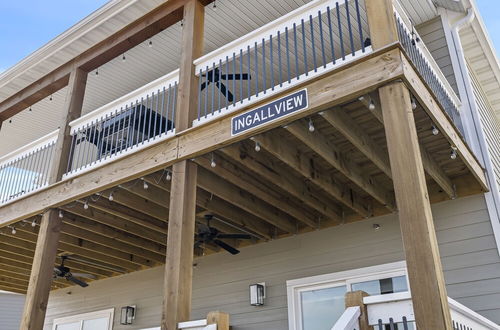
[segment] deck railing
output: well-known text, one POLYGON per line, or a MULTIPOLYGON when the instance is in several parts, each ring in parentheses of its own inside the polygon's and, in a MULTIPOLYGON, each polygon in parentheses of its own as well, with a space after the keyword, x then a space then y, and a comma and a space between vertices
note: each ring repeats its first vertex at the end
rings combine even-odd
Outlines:
MULTIPOLYGON (((412 299, 409 292, 397 293, 364 297, 363 302, 367 309, 368 324, 375 330, 384 330, 388 329, 395 330, 401 330, 416 329, 415 322, 412 299)), ((499 330, 500 326, 452 299, 448 297, 453 327, 454 330, 499 330)), ((352 307, 347 309, 332 330, 359 330, 359 326, 352 322, 353 314, 352 307), (349 319, 350 323, 345 322, 349 319)))
POLYGON ((68 160, 66 177, 109 161, 113 160, 124 154, 141 149, 153 142, 173 136, 175 131, 174 127, 178 89, 178 70, 176 70, 78 119, 70 123, 72 139, 70 156, 68 160))
POLYGON ((345 0, 341 1, 323 0, 315 0, 217 50, 194 61, 199 82, 198 116, 193 125, 198 124, 221 114, 245 106, 337 67, 371 51, 367 20, 363 0, 345 0))
POLYGON ((460 116, 459 107, 461 102, 441 70, 423 41, 416 30, 412 27, 411 22, 406 15, 404 11, 396 0, 394 3, 394 9, 396 20, 397 29, 401 45, 418 72, 433 92, 439 103, 452 120, 463 136, 464 134, 463 125, 460 116))
POLYGON ((48 176, 58 131, 55 131, 19 149, 0 158, 0 204, 4 204, 48 185, 48 176))

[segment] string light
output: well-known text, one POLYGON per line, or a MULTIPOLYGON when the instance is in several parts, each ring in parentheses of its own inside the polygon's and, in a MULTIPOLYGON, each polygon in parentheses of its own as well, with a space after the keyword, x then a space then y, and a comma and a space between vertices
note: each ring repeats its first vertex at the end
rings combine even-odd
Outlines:
POLYGON ((309 119, 309 127, 308 125, 309 132, 314 132, 315 130, 315 129, 312 119, 309 119))
POLYGON ((452 147, 451 153, 450 154, 450 158, 454 160, 457 158, 457 154, 456 149, 457 149, 456 147, 452 147))
POLYGON ((153 43, 152 40, 149 40, 148 46, 150 47, 148 48, 152 48, 153 47, 153 43))
POLYGON ((51 95, 49 99, 51 102, 53 99, 53 95, 51 95))
POLYGON ((88 200, 86 200, 83 207, 85 210, 89 209, 89 205, 88 200))
POLYGON ((34 219, 31 224, 32 227, 36 227, 36 219, 34 219))
POLYGON ((217 7, 216 4, 216 0, 214 0, 213 3, 213 8, 215 11, 217 7))
POLYGON ((64 216, 63 211, 61 210, 59 210, 59 215, 58 213, 59 218, 63 218, 64 216))
POLYGON ((32 107, 30 105, 29 109, 30 113, 32 111, 32 107))
POLYGON ((180 24, 182 28, 184 25, 184 19, 181 19, 181 20, 180 24))
POLYGON ((374 100, 371 100, 368 107, 370 111, 371 109, 372 111, 375 110, 376 107, 373 101, 374 100))
POLYGON ((12 227, 11 233, 14 235, 17 233, 16 229, 14 228, 16 227, 12 227))
POLYGON ((261 150, 261 147, 259 142, 257 141, 255 141, 255 151, 258 152, 261 150))
POLYGON ((213 153, 212 154, 212 158, 210 166, 213 168, 217 167, 216 166, 216 164, 213 153))
POLYGON ((413 99, 412 97, 411 101, 411 105, 413 110, 415 110, 417 107, 417 105, 414 97, 413 99))
POLYGON ((171 176, 170 171, 167 171, 166 178, 167 181, 170 181, 171 180, 171 176))
POLYGON ((144 190, 146 190, 150 187, 149 186, 145 180, 143 179, 145 178, 141 178, 143 181, 143 186, 144 190))
POLYGON ((12 123, 12 119, 9 119, 9 123, 12 123))
POLYGON ((99 75, 99 72, 97 67, 96 70, 95 74, 98 75, 99 75))
POLYGON ((126 61, 126 57, 124 53, 122 56, 122 62, 125 62, 126 61))
POLYGON ((432 125, 432 134, 434 135, 438 135, 439 133, 439 131, 435 125, 432 125))
POLYGON ((111 193, 110 194, 108 198, 109 201, 113 201, 114 199, 113 192, 111 193))

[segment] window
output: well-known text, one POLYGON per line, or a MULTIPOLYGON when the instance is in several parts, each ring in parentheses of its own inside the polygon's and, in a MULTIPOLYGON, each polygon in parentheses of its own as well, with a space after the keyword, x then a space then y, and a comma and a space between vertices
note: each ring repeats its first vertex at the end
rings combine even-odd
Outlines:
POLYGON ((113 324, 114 308, 105 310, 71 316, 57 319, 54 319, 53 330, 112 330, 113 324))
POLYGON ((409 286, 407 281, 405 261, 382 265, 341 272, 310 277, 287 281, 288 310, 289 318, 289 328, 293 330, 330 330, 345 310, 345 292, 361 290, 371 295, 385 294, 408 291, 409 286))

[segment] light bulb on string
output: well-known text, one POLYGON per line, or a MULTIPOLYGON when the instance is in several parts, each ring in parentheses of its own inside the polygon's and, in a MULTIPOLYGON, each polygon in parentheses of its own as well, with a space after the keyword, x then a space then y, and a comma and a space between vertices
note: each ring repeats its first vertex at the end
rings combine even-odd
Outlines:
POLYGON ((122 62, 125 62, 126 61, 126 57, 124 53, 122 56, 122 62))
POLYGON ((89 205, 87 200, 86 200, 83 207, 84 207, 85 210, 89 209, 89 205))
POLYGON ((14 228, 16 227, 12 227, 11 233, 14 235, 17 233, 16 229, 14 228))
POLYGON ((149 187, 148 183, 143 179, 145 178, 142 178, 143 182, 143 186, 144 190, 147 190, 149 187))
POLYGON ((113 193, 111 193, 108 198, 109 201, 113 201, 114 199, 113 193))
POLYGON ((153 47, 153 43, 152 40, 149 40, 148 47, 151 48, 153 47))
POLYGON ((256 141, 255 144, 255 151, 258 152, 262 149, 261 148, 260 143, 256 141))
POLYGON ((413 99, 412 97, 411 102, 411 106, 414 111, 417 107, 417 105, 414 97, 413 99))
POLYGON ((457 154, 455 146, 454 148, 453 146, 450 154, 450 158, 453 160, 455 160, 457 158, 457 154))
POLYGON ((32 227, 36 227, 36 220, 34 219, 31 224, 32 227))
POLYGON ((210 166, 213 168, 215 168, 216 167, 216 163, 213 155, 212 153, 212 157, 210 166))
POLYGON ((309 119, 309 124, 308 126, 309 132, 314 132, 315 130, 315 129, 312 119, 309 119))
POLYGON ((373 110, 371 111, 375 110, 376 107, 373 101, 374 100, 370 101, 369 105, 368 109, 369 107, 369 110, 373 110))
POLYGON ((434 135, 438 135, 439 133, 439 132, 438 128, 434 125, 432 125, 432 134, 434 135))
POLYGON ((64 216, 63 211, 61 210, 59 210, 58 216, 60 217, 58 218, 63 218, 64 216))
POLYGON ((170 181, 171 179, 171 175, 170 171, 167 171, 166 178, 167 181, 170 181))

